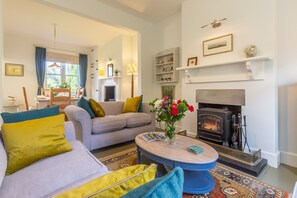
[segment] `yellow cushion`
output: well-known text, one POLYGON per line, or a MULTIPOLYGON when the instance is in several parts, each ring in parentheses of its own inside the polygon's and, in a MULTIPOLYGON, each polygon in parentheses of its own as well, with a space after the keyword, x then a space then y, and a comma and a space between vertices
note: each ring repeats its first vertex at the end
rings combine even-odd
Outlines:
POLYGON ((105 112, 104 110, 99 103, 92 99, 89 99, 89 103, 91 107, 91 108, 93 111, 96 117, 103 117, 105 116, 105 112))
POLYGON ((71 146, 64 136, 64 117, 63 113, 58 115, 37 119, 14 123, 4 124, 2 126, 2 133, 5 146, 8 157, 8 163, 6 173, 7 176, 39 160, 48 157, 52 156, 72 150, 71 146))
POLYGON ((129 112, 138 112, 138 110, 141 100, 142 96, 136 96, 138 97, 128 98, 127 98, 122 112, 124 113, 129 112))
POLYGON ((149 166, 145 165, 137 165, 131 166, 112 172, 100 177, 93 180, 83 185, 65 192, 54 197, 56 198, 93 197, 104 197, 113 198, 119 197, 124 195, 130 191, 148 182, 153 180, 155 178, 156 170, 156 166, 154 163, 149 166))

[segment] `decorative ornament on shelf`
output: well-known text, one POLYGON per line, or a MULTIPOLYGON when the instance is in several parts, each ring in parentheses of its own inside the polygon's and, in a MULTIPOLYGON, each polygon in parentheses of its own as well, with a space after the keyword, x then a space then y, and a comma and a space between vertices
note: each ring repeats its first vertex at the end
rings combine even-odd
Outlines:
POLYGON ((188 104, 186 100, 180 100, 180 99, 176 101, 165 95, 163 99, 160 103, 156 103, 158 102, 158 98, 157 98, 148 104, 154 108, 150 111, 156 113, 156 120, 159 122, 164 121, 165 123, 165 143, 171 144, 175 144, 175 123, 185 117, 185 112, 188 111, 192 112, 194 111, 194 107, 193 106, 188 104))
POLYGON ((245 52, 247 58, 256 56, 257 54, 257 49, 256 45, 252 44, 248 46, 244 49, 244 53, 245 52))
POLYGON ((15 97, 16 96, 8 96, 8 104, 10 105, 14 105, 16 100, 15 97))

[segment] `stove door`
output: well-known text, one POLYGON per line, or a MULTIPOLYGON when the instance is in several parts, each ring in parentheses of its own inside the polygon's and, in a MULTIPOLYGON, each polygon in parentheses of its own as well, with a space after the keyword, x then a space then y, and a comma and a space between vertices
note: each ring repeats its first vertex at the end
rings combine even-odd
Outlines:
POLYGON ((211 114, 200 114, 198 117, 198 129, 201 130, 212 133, 216 133, 223 134, 223 129, 224 131, 223 124, 223 118, 220 118, 222 117, 211 114))

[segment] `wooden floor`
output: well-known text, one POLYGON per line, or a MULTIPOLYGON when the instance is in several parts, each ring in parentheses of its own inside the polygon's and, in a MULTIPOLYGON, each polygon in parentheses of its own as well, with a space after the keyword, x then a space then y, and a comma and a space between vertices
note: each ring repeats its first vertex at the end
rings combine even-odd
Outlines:
MULTIPOLYGON (((257 179, 274 186, 282 189, 288 192, 293 192, 294 187, 295 183, 297 180, 297 168, 292 167, 282 164, 277 168, 273 168, 269 166, 262 171, 262 172, 257 179)), ((128 142, 100 149, 98 149, 91 152, 98 158, 101 158, 122 151, 135 147, 136 147, 136 145, 134 141, 129 141, 131 142, 128 142)))

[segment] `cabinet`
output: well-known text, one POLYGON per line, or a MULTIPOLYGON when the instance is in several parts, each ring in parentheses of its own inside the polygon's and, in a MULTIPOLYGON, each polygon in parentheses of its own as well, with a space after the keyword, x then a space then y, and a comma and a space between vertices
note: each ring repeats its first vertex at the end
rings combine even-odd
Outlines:
POLYGON ((96 48, 92 49, 91 48, 90 55, 90 62, 91 84, 91 98, 92 98, 97 101, 98 101, 99 94, 98 89, 98 49, 96 48))
POLYGON ((178 73, 176 70, 177 67, 179 67, 179 49, 178 47, 176 48, 172 48, 165 50, 162 51, 156 54, 154 64, 155 70, 154 68, 155 74, 155 82, 160 83, 177 83, 178 81, 178 73))

